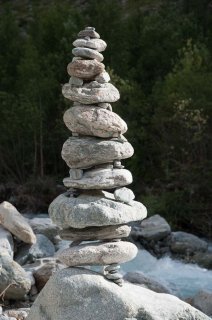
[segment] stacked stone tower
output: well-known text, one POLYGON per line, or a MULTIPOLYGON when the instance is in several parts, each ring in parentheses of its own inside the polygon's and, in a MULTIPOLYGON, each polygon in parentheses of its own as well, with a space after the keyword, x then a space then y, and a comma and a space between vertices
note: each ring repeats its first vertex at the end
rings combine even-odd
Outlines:
POLYGON ((113 112, 111 104, 121 98, 118 91, 110 82, 110 76, 105 70, 102 53, 106 48, 106 44, 92 26, 79 32, 77 40, 73 42, 74 48, 72 52, 74 57, 67 69, 70 76, 69 83, 64 85, 62 91, 65 98, 73 101, 73 106, 64 113, 64 123, 73 134, 64 144, 62 150, 62 157, 70 168, 69 175, 63 182, 68 189, 67 193, 58 196, 51 204, 49 208, 49 213, 52 219, 61 229, 60 234, 62 238, 73 241, 70 248, 64 250, 58 255, 61 262, 70 267, 79 266, 99 265, 104 266, 103 276, 121 286, 122 280, 119 271, 119 264, 133 259, 137 253, 137 247, 131 243, 120 239, 128 237, 131 229, 128 223, 144 219, 147 213, 145 208, 141 203, 134 201, 134 193, 124 186, 132 184, 132 174, 122 166, 121 160, 131 157, 134 151, 132 146, 123 135, 127 130, 127 125, 117 114, 113 112))

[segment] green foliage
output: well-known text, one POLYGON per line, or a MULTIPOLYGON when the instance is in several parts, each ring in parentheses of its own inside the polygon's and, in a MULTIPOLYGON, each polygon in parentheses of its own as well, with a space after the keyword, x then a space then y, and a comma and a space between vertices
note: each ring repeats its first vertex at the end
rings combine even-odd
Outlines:
POLYGON ((72 43, 78 32, 86 25, 93 25, 109 45, 104 54, 104 62, 114 83, 120 91, 122 99, 113 105, 114 110, 127 122, 129 129, 126 136, 135 148, 135 155, 124 163, 132 171, 134 178, 133 187, 138 197, 148 206, 150 214, 158 213, 164 215, 174 227, 188 229, 190 225, 198 233, 211 235, 211 218, 210 193, 211 167, 210 148, 211 144, 212 74, 212 22, 209 1, 195 0, 170 1, 166 0, 106 1, 91 0, 82 4, 74 1, 71 6, 68 0, 43 2, 31 1, 29 7, 18 1, 11 3, 3 3, 0 15, 0 140, 0 175, 1 181, 27 182, 42 179, 49 175, 61 178, 67 174, 67 169, 60 157, 61 146, 69 134, 62 121, 63 112, 70 104, 61 96, 61 85, 68 80, 66 68, 72 57, 72 43))

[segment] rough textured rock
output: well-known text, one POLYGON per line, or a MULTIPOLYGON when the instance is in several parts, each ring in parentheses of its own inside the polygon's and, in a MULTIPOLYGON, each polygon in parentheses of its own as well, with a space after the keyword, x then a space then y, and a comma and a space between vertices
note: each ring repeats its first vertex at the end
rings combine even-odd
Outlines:
POLYGON ((95 77, 95 81, 99 82, 100 83, 106 83, 110 81, 110 74, 109 76, 108 72, 105 71, 95 77))
POLYGON ((125 280, 132 283, 141 285, 142 286, 145 288, 146 288, 158 293, 167 293, 171 294, 171 291, 164 285, 150 277, 148 277, 142 272, 128 272, 124 277, 125 280))
POLYGON ((29 219, 28 221, 33 230, 35 234, 42 234, 44 235, 52 241, 53 241, 55 237, 58 233, 58 229, 57 227, 48 216, 47 214, 46 217, 39 217, 39 216, 32 219, 29 219))
POLYGON ((74 48, 72 51, 73 55, 77 56, 78 57, 86 58, 91 59, 95 59, 100 62, 103 61, 104 58, 103 55, 96 50, 94 50, 89 48, 77 47, 79 48, 74 48))
POLYGON ((67 71, 70 76, 74 76, 85 80, 94 79, 96 75, 103 72, 105 67, 104 68, 104 64, 101 63, 96 60, 76 60, 68 64, 67 71))
MULTIPOLYGON (((127 188, 123 187, 123 188, 116 189, 114 193, 114 196, 116 200, 121 202, 130 204, 131 202, 135 197, 135 196, 132 190, 131 190, 127 188)), ((119 169, 117 170, 122 170, 120 169, 119 169)))
POLYGON ((70 137, 64 144, 62 150, 62 157, 70 168, 79 168, 84 169, 100 164, 111 162, 115 159, 119 159, 119 160, 128 158, 132 156, 134 152, 134 150, 131 144, 125 140, 118 139, 104 140, 99 138, 93 137, 70 137))
POLYGON ((99 242, 87 244, 82 244, 78 245, 68 248, 61 252, 57 256, 60 261, 64 264, 68 266, 72 266, 95 265, 106 265, 116 263, 123 263, 133 259, 137 254, 138 249, 133 243, 124 241, 119 241, 117 242, 99 242))
POLYGON ((11 299, 16 300, 23 299, 26 293, 27 294, 28 293, 31 287, 31 281, 27 274, 21 266, 17 263, 7 254, 1 253, 0 251, 0 293, 3 293, 3 298, 7 299, 11 299), (3 292, 5 290, 4 294, 3 292))
POLYGON ((83 84, 83 80, 77 77, 72 76, 71 78, 70 76, 69 83, 69 84, 74 86, 81 87, 83 84))
POLYGON ((8 310, 4 312, 4 315, 8 317, 10 318, 8 319, 12 319, 9 317, 11 317, 17 320, 25 320, 27 318, 28 312, 27 312, 24 310, 19 309, 21 310, 10 309, 12 310, 8 310))
POLYGON ((2 224, 4 228, 10 231, 11 233, 24 242, 32 244, 36 242, 36 237, 32 229, 25 218, 21 215, 13 205, 8 202, 5 201, 0 204, 0 224, 2 224))
POLYGON ((203 267, 208 269, 212 269, 212 252, 198 252, 193 255, 192 256, 192 262, 196 263, 203 267))
POLYGON ((86 320, 90 319, 101 320, 122 320, 126 318, 135 318, 138 320, 199 320, 208 320, 210 318, 186 303, 171 295, 155 293, 147 289, 126 282, 123 287, 119 287, 115 284, 106 280, 100 275, 94 272, 81 268, 68 268, 56 273, 48 282, 45 287, 41 292, 31 309, 27 320, 86 320))
POLYGON ((131 172, 125 169, 92 169, 94 170, 89 170, 84 173, 82 178, 78 180, 76 180, 69 178, 65 178, 63 181, 64 185, 69 188, 72 187, 72 188, 85 189, 110 189, 130 184, 132 183, 132 177, 131 172))
POLYGON ((200 290, 192 299, 192 305, 200 310, 209 316, 211 316, 212 318, 212 292, 207 291, 203 290, 200 290))
POLYGON ((67 110, 64 114, 63 118, 65 123, 69 130, 84 135, 88 135, 106 138, 115 137, 126 132, 127 130, 127 124, 115 113, 103 108, 97 107, 85 106, 83 107, 73 107, 67 110))
POLYGON ((9 255, 13 258, 14 252, 14 247, 13 238, 10 232, 5 229, 1 226, 0 227, 0 252, 4 252, 3 251, 9 255))
POLYGON ((18 251, 18 252, 15 257, 15 260, 21 265, 25 264, 29 262, 34 262, 36 259, 41 258, 53 256, 55 252, 55 249, 53 244, 47 237, 42 234, 37 234, 36 236, 37 240, 35 244, 31 245, 23 245, 18 251))
POLYGON ((101 39, 92 39, 88 40, 84 39, 78 39, 74 41, 73 44, 76 47, 85 47, 97 50, 99 52, 101 52, 105 50, 107 46, 106 42, 101 39))
POLYGON ((99 226, 118 225, 127 223, 131 221, 137 221, 145 218, 147 214, 146 208, 140 203, 133 200, 131 205, 129 205, 114 201, 114 195, 108 192, 96 192, 92 194, 87 193, 79 195, 78 197, 70 196, 69 193, 60 195, 49 205, 49 213, 51 218, 59 227, 64 228, 72 227, 75 228, 82 228, 94 226, 99 226))
POLYGON ((83 104, 88 104, 105 103, 116 102, 120 97, 119 91, 110 83, 101 84, 101 87, 88 87, 84 85, 83 87, 77 88, 79 87, 74 87, 69 84, 65 84, 62 89, 62 94, 63 92, 64 97, 72 101, 76 101, 83 104))
POLYGON ((190 254, 195 253, 199 251, 201 252, 205 252, 207 249, 207 242, 203 240, 202 240, 196 236, 195 235, 184 232, 179 231, 177 232, 172 232, 171 237, 171 250, 173 253, 182 254, 190 254))
POLYGON ((80 31, 78 34, 78 38, 82 38, 86 37, 95 38, 99 39, 100 37, 100 35, 94 30, 95 29, 91 27, 92 29, 89 29, 85 28, 85 30, 80 31))
POLYGON ((65 266, 55 261, 51 261, 53 262, 47 262, 47 263, 43 265, 34 272, 33 275, 35 279, 36 286, 39 292, 41 291, 51 276, 56 272, 65 268, 65 266))
POLYGON ((155 215, 148 218, 141 222, 141 226, 139 232, 139 236, 144 238, 148 240, 159 240, 164 238, 170 234, 171 233, 171 229, 169 225, 165 219, 159 215, 155 215))
POLYGON ((120 225, 116 226, 96 227, 85 228, 81 229, 72 228, 66 229, 61 230, 59 233, 62 239, 65 239, 73 241, 80 241, 78 240, 85 241, 94 240, 117 239, 128 237, 130 233, 131 229, 131 227, 127 225, 123 225, 119 226, 120 225))

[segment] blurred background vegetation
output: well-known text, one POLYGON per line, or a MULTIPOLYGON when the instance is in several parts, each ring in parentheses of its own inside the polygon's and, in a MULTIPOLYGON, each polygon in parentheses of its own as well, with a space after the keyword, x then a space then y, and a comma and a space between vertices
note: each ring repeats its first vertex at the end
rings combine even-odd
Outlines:
POLYGON ((206 0, 93 0, 87 1, 73 0, 43 1, 17 0, 15 1, 0 1, 0 186, 0 200, 8 200, 17 205, 19 210, 30 210, 39 211, 46 210, 49 203, 62 188, 58 186, 68 173, 68 169, 60 156, 61 147, 70 134, 63 124, 62 115, 70 105, 61 95, 61 85, 68 81, 66 67, 72 58, 72 43, 78 32, 86 26, 94 26, 104 40, 109 44, 104 54, 106 67, 121 94, 121 100, 112 107, 128 124, 129 129, 126 136, 135 148, 135 155, 124 163, 132 171, 134 178, 133 188, 138 199, 148 206, 149 214, 161 214, 170 222, 173 228, 186 230, 204 236, 212 236, 211 178, 212 176, 211 145, 212 79, 212 1, 206 0))

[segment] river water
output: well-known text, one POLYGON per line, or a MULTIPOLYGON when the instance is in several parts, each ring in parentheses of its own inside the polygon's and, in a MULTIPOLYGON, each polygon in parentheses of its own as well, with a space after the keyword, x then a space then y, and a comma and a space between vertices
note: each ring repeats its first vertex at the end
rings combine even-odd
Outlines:
POLYGON ((153 257, 150 253, 145 250, 139 250, 137 257, 133 260, 127 263, 121 265, 123 274, 129 271, 142 271, 145 275, 150 277, 165 285, 170 289, 173 294, 183 299, 194 296, 199 290, 203 289, 208 290, 212 292, 212 271, 202 268, 197 265, 193 264, 186 264, 178 260, 174 260, 167 256, 160 259, 153 257))

